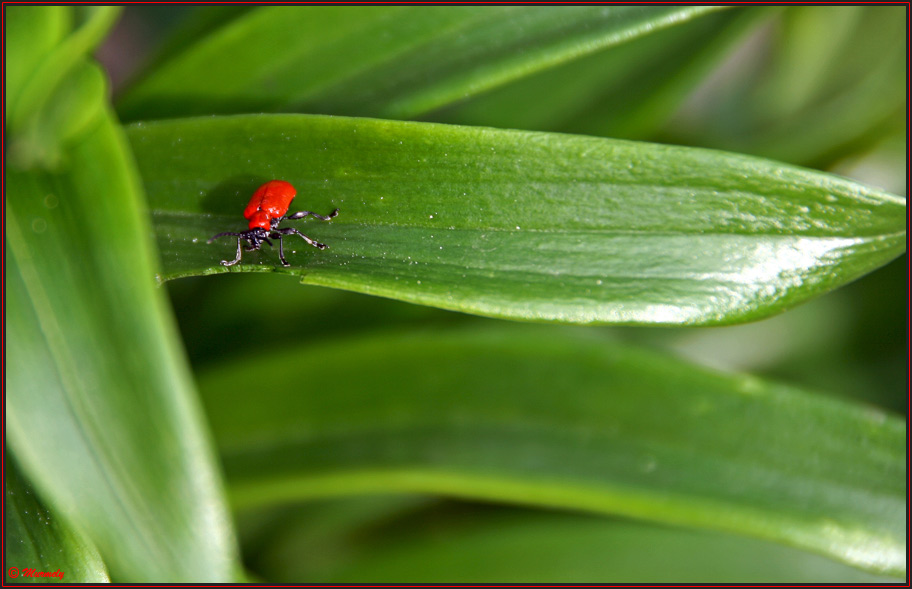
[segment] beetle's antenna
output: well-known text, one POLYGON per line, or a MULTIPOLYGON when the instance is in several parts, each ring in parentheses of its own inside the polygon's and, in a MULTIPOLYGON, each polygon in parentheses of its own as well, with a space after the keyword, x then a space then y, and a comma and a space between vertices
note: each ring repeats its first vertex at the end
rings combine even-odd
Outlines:
POLYGON ((239 237, 244 235, 243 233, 231 232, 223 232, 215 235, 207 241, 207 244, 210 244, 216 239, 223 236, 239 236, 239 237))

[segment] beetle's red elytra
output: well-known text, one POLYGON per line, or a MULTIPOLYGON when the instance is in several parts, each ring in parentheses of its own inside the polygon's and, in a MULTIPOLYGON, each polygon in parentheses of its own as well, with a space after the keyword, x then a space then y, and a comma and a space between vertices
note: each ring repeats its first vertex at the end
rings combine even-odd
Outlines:
POLYGON ((243 213, 245 218, 249 220, 249 229, 255 229, 259 227, 267 231, 271 230, 271 221, 282 217, 287 211, 296 194, 296 190, 293 185, 288 182, 280 180, 272 180, 262 185, 255 191, 243 213))
POLYGON ((283 236, 293 234, 300 236, 309 244, 322 250, 329 247, 313 240, 294 228, 278 228, 279 223, 286 219, 292 220, 302 218, 309 215, 324 221, 329 221, 339 213, 339 209, 334 209, 327 217, 308 211, 302 211, 289 215, 285 215, 296 195, 296 190, 291 183, 281 180, 271 180, 260 186, 254 193, 244 211, 244 216, 248 221, 248 230, 243 232, 224 232, 217 234, 208 240, 210 244, 217 238, 225 236, 237 236, 237 254, 235 259, 231 261, 222 260, 221 264, 227 267, 240 263, 242 254, 241 244, 242 240, 247 241, 246 251, 258 251, 264 242, 272 246, 271 238, 279 241, 279 257, 283 266, 290 266, 284 257, 283 244, 283 236))

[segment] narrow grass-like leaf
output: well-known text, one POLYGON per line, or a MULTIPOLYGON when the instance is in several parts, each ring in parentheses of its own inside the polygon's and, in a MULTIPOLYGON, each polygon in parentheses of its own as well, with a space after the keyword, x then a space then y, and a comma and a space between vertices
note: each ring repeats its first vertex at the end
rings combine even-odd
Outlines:
POLYGON ((630 60, 637 62, 637 66, 621 83, 605 87, 598 101, 580 112, 574 113, 559 131, 630 139, 651 138, 681 106, 699 83, 708 77, 731 51, 736 42, 744 37, 745 33, 760 24, 769 9, 751 8, 729 14, 718 14, 704 26, 696 20, 686 24, 687 28, 682 33, 669 35, 672 41, 659 50, 659 41, 643 42, 647 55, 634 58, 630 53, 630 60))
MULTIPOLYGON (((298 241, 288 271, 302 276, 304 281, 493 317, 578 323, 725 324, 762 318, 850 281, 901 254, 905 246, 905 200, 832 176, 768 161, 720 152, 586 137, 414 123, 297 115, 255 115, 138 124, 127 129, 150 200, 164 265, 162 278, 229 271, 217 263, 234 256, 235 244, 228 239, 207 246, 206 240, 217 232, 247 229, 241 212, 258 184, 274 177, 292 182, 300 192, 295 207, 326 213, 338 206, 342 213, 330 223, 313 222, 299 226, 331 249, 318 252, 298 241)), ((274 251, 251 252, 233 271, 282 271, 274 251)))
POLYGON ((182 12, 175 13, 175 5, 145 5, 128 7, 127 11, 143 11, 133 13, 134 18, 154 21, 161 25, 164 19, 168 26, 173 26, 172 30, 158 47, 143 68, 133 74, 137 76, 144 76, 155 71, 163 64, 179 58, 209 35, 228 25, 234 20, 255 9, 255 5, 234 4, 224 5, 181 5, 182 12), (164 12, 170 16, 163 18, 164 12))
POLYGON ((902 576, 905 566, 905 423, 893 416, 746 377, 717 374, 647 352, 552 328, 441 331, 325 341, 295 349, 271 349, 245 362, 227 361, 201 373, 200 384, 226 468, 230 491, 236 505, 247 506, 297 498, 347 495, 368 492, 423 492, 623 514, 649 520, 714 529, 785 542, 876 571, 902 576))
MULTIPOLYGON (((146 214, 141 213, 141 186, 126 141, 103 96, 104 78, 97 65, 85 57, 117 13, 109 8, 76 9, 62 16, 50 7, 30 7, 7 24, 12 30, 21 26, 38 36, 34 25, 55 28, 42 36, 57 41, 28 82, 26 94, 39 104, 28 104, 35 128, 54 129, 67 111, 77 120, 66 125, 66 133, 47 136, 56 155, 53 169, 45 159, 8 162, 4 172, 6 334, 10 345, 6 348, 5 397, 6 439, 12 454, 45 503, 59 516, 89 536, 117 581, 229 580, 237 561, 221 488, 187 369, 161 292, 154 286, 155 256, 146 214), (75 28, 56 24, 58 16, 72 18, 75 28), (47 12, 55 18, 31 17, 32 11, 47 12)), ((33 126, 8 129, 12 146, 33 126)), ((10 59, 28 59, 21 47, 10 59)))
POLYGON ((657 129, 686 97, 691 86, 700 80, 712 64, 723 58, 727 48, 761 12, 757 10, 739 8, 707 15, 632 40, 628 42, 519 79, 425 116, 421 120, 457 124, 478 125, 529 130, 568 132, 624 138, 643 138, 657 129))
POLYGON ((98 547, 115 578, 122 580, 225 580, 231 577, 232 539, 211 454, 194 401, 189 374, 177 357, 178 349, 161 293, 156 291, 151 275, 154 271, 152 248, 140 209, 138 179, 126 156, 126 144, 110 114, 106 113, 66 152, 65 165, 54 172, 7 168, 5 177, 7 334, 6 412, 8 441, 23 469, 53 509, 88 533, 98 547))
MULTIPOLYGON (((13 112, 30 78, 34 76, 39 65, 53 50, 69 31, 70 21, 70 10, 64 6, 51 6, 38 9, 28 6, 12 5, 5 8, 4 18, 15 24, 5 31, 5 47, 4 80, 6 87, 5 97, 7 113, 13 112)), ((6 114, 7 122, 11 118, 6 114)))
POLYGON ((905 129, 907 89, 906 10, 900 6, 815 6, 785 9, 769 59, 758 60, 758 67, 740 67, 736 74, 742 82, 717 91, 692 109, 683 123, 693 131, 683 134, 689 144, 703 144, 813 166, 832 165, 834 160, 869 146, 884 136, 905 129))
POLYGON ((232 538, 215 469, 194 399, 189 372, 177 357, 178 347, 162 296, 154 287, 151 243, 139 209, 139 187, 117 127, 108 115, 66 153, 68 164, 56 173, 6 170, 7 291, 7 356, 6 391, 8 439, 20 464, 50 505, 89 534, 117 580, 228 580, 232 571, 232 538))
POLYGON ((127 119, 220 113, 225 114, 258 111, 289 111, 408 118, 536 71, 702 14, 715 8, 695 6, 539 6, 351 7, 264 7, 233 21, 157 69, 124 94, 118 110, 127 119))
POLYGON ((895 579, 876 576, 807 552, 742 536, 656 525, 603 516, 450 502, 419 503, 420 497, 371 497, 315 502, 276 513, 273 533, 253 566, 271 581, 350 582, 572 582, 677 582, 889 582, 895 579))
POLYGON ((13 82, 21 82, 22 86, 14 89, 12 96, 16 98, 5 114, 5 119, 13 132, 31 116, 36 116, 46 104, 60 84, 73 69, 79 67, 83 58, 104 36, 120 12, 120 8, 115 6, 96 6, 92 7, 72 7, 62 10, 58 7, 16 7, 11 29, 19 29, 14 36, 16 42, 8 46, 10 53, 6 58, 15 64, 13 82), (36 36, 39 40, 38 49, 32 44, 36 36))
POLYGON ((4 118, 7 128, 7 162, 20 167, 42 166, 47 168, 59 165, 64 142, 71 140, 100 117, 105 100, 106 82, 99 68, 82 58, 99 42, 119 13, 119 7, 69 7, 29 6, 11 8, 7 62, 10 70, 6 77, 10 90, 10 102, 4 118))
POLYGON ((45 583, 50 582, 85 583, 101 583, 109 581, 107 571, 96 549, 89 540, 61 519, 40 502, 9 456, 5 456, 4 468, 5 499, 4 503, 5 519, 5 558, 7 578, 17 582, 45 583), (50 572, 53 576, 42 576, 50 572))

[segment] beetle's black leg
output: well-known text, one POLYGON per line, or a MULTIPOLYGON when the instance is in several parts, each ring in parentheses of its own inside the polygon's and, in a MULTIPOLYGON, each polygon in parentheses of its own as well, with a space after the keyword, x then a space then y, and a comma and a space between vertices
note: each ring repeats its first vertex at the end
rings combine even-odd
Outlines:
POLYGON ((225 260, 221 261, 222 265, 227 267, 232 266, 240 262, 242 254, 241 243, 242 236, 238 234, 237 245, 237 253, 236 257, 233 261, 229 262, 225 260))
POLYGON ((278 233, 277 240, 279 245, 278 247, 279 257, 281 262, 283 266, 287 267, 291 265, 287 261, 284 256, 283 245, 283 235, 278 233))
POLYGON ((328 221, 338 215, 340 209, 336 208, 327 216, 320 215, 310 211, 303 211, 295 213, 291 215, 286 216, 285 218, 290 220, 303 218, 309 215, 324 221, 328 221))
POLYGON ((328 246, 322 243, 313 240, 295 228, 283 228, 276 230, 276 232, 285 235, 294 234, 298 235, 304 239, 307 243, 322 250, 327 248, 328 246))
POLYGON ((220 263, 225 266, 231 266, 239 262, 241 258, 241 239, 246 239, 245 233, 229 232, 223 232, 218 234, 217 234, 208 240, 207 243, 212 243, 216 239, 220 237, 231 235, 232 236, 237 236, 238 240, 237 251, 237 255, 234 261, 230 262, 224 260, 220 263))

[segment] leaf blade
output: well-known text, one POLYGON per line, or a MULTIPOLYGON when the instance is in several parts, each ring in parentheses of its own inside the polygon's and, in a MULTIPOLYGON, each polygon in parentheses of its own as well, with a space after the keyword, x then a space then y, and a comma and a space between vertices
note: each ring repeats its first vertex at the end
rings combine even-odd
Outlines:
POLYGON ((192 382, 161 294, 153 286, 154 250, 143 210, 141 187, 124 138, 106 102, 102 70, 85 56, 100 39, 118 13, 117 7, 69 8, 27 7, 13 12, 20 45, 10 59, 25 60, 12 69, 21 73, 29 59, 26 42, 35 35, 50 45, 24 90, 19 113, 29 124, 10 130, 10 151, 37 129, 34 157, 12 158, 4 170, 5 272, 10 347, 5 375, 7 442, 17 461, 42 498, 58 515, 89 536, 116 578, 130 580, 231 579, 233 539, 213 459, 193 397, 192 382))
MULTIPOLYGON (((8 456, 4 456, 5 510, 6 519, 5 556, 8 564, 16 565, 21 573, 26 569, 34 569, 40 572, 57 573, 56 580, 71 583, 103 583, 110 582, 105 566, 97 550, 90 541, 51 511, 36 498, 32 489, 8 456)), ((23 576, 18 582, 38 582, 47 578, 23 576)))
POLYGON ((119 112, 128 119, 260 111, 285 111, 408 118, 529 73, 702 14, 711 7, 475 7, 469 6, 427 7, 361 7, 264 8, 232 22, 138 84, 123 96, 119 112))
POLYGON ((12 320, 8 324, 10 339, 18 343, 8 352, 12 369, 6 374, 9 443, 28 474, 51 504, 89 533, 117 579, 230 579, 232 533, 226 518, 213 464, 190 389, 190 376, 175 354, 177 348, 162 301, 150 279, 152 246, 143 242, 136 181, 127 165, 118 129, 107 112, 68 154, 68 165, 54 173, 6 169, 8 251, 6 275, 12 320))
POLYGON ((419 503, 420 497, 382 497, 375 496, 315 502, 280 511, 273 516, 281 532, 257 560, 257 570, 273 581, 348 582, 478 582, 523 583, 533 579, 540 583, 624 583, 843 582, 890 582, 889 578, 873 575, 813 554, 742 536, 663 526, 597 515, 429 500, 419 503), (656 568, 656 555, 661 554, 662 566, 656 568))
MULTIPOLYGON (((331 246, 326 252, 293 254, 291 271, 307 283, 337 287, 460 311, 513 319, 580 323, 681 324, 725 324, 761 318, 843 284, 899 255, 905 247, 905 203, 901 198, 824 174, 736 154, 597 138, 416 123, 294 115, 255 115, 142 124, 127 128, 152 205, 164 265, 163 279, 228 271, 215 263, 234 249, 231 244, 205 245, 205 240, 216 232, 241 228, 239 210, 260 183, 275 177, 291 181, 307 199, 306 208, 327 212, 339 206, 341 214, 329 224, 307 224, 312 237, 331 246)), ((275 263, 270 252, 257 252, 232 271, 272 271, 275 263)))
POLYGON ((421 120, 444 123, 596 135, 624 139, 648 139, 679 106, 710 65, 723 57, 725 48, 756 18, 758 12, 732 7, 728 10, 712 13, 633 39, 619 46, 601 50, 559 66, 536 72, 512 82, 423 116, 421 120))
POLYGON ((717 374, 647 352, 552 328, 488 329, 477 328, 344 339, 264 354, 243 362, 217 363, 201 374, 201 388, 224 460, 234 503, 245 506, 297 499, 369 493, 418 492, 619 514, 650 520, 761 537, 808 549, 871 570, 900 576, 904 570, 904 423, 898 418, 747 377, 717 374), (264 372, 275 377, 269 391, 252 399, 247 392, 264 372), (313 366, 303 387, 294 366, 313 366), (433 370, 414 370, 414 366, 433 366, 433 370))

